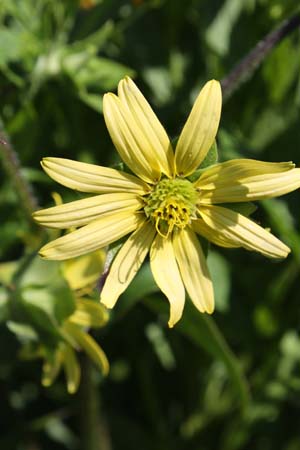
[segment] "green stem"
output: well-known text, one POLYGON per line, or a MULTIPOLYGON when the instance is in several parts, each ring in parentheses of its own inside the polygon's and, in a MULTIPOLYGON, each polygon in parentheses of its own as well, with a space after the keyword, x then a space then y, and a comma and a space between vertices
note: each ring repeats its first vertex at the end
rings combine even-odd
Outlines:
POLYGON ((3 166, 13 183, 20 200, 20 204, 24 211, 30 222, 33 222, 32 216, 32 212, 38 209, 38 203, 33 191, 31 184, 26 179, 23 174, 21 170, 20 162, 18 156, 11 143, 7 134, 2 130, 0 137, 0 155, 3 162, 3 166))
POLYGON ((270 52, 287 36, 294 31, 300 26, 300 13, 297 13, 290 18, 283 21, 278 28, 272 31, 263 38, 232 70, 221 82, 224 100, 227 100, 240 86, 244 82, 248 80, 270 52))
POLYGON ((82 355, 81 362, 82 381, 81 381, 79 393, 79 408, 81 435, 81 444, 80 448, 83 450, 111 450, 111 445, 108 430, 105 422, 100 411, 100 393, 95 383, 95 380, 93 374, 94 369, 91 361, 86 355, 82 355))

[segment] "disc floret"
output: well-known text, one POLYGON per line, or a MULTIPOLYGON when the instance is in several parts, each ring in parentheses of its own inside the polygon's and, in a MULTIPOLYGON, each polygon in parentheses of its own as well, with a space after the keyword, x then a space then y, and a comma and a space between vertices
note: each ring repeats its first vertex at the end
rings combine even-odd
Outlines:
POLYGON ((198 196, 196 190, 191 182, 185 179, 179 178, 173 179, 163 179, 155 186, 150 194, 145 198, 146 202, 144 209, 146 216, 154 223, 158 233, 164 237, 168 237, 175 227, 182 229, 191 222, 192 217, 196 217, 196 205, 198 196))

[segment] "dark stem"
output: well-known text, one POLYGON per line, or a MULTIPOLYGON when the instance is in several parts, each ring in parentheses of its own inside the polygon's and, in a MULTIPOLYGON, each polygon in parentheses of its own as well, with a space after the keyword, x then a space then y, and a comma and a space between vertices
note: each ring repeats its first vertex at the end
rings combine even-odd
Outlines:
POLYGON ((109 434, 105 420, 101 413, 100 404, 100 392, 95 382, 93 375, 94 368, 92 363, 86 355, 81 355, 81 374, 82 378, 78 395, 79 395, 79 405, 80 409, 79 413, 81 433, 81 450, 112 450, 109 434))
POLYGON ((27 216, 30 221, 32 221, 32 212, 38 209, 38 203, 31 186, 24 176, 21 170, 20 162, 17 154, 10 142, 9 138, 3 130, 1 130, 0 139, 0 155, 3 162, 3 166, 13 183, 20 200, 20 205, 23 209, 27 216))
POLYGON ((290 18, 283 21, 278 28, 271 32, 254 47, 232 70, 221 82, 224 100, 226 100, 238 89, 240 85, 248 79, 258 67, 273 48, 277 45, 288 35, 300 26, 300 12, 290 18))

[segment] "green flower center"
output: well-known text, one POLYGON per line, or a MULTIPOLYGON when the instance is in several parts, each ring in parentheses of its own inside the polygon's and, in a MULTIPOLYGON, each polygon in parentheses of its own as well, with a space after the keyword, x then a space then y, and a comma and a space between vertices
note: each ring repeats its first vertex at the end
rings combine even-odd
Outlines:
POLYGON ((185 179, 177 178, 173 179, 163 179, 157 184, 149 195, 145 198, 146 204, 144 207, 145 215, 154 223, 159 234, 166 238, 173 230, 175 226, 182 229, 191 222, 191 218, 196 216, 196 205, 198 197, 197 192, 192 183, 185 179))

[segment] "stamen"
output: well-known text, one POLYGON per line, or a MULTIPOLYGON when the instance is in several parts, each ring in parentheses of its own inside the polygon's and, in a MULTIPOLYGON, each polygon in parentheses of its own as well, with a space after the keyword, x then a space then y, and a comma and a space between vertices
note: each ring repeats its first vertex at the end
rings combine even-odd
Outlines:
POLYGON ((175 226, 183 230, 191 221, 191 218, 196 216, 196 207, 198 196, 197 192, 193 186, 188 180, 178 178, 176 179, 164 179, 159 182, 148 196, 144 198, 145 202, 144 211, 147 217, 152 220, 158 233, 163 237, 167 238, 173 231, 175 226))

